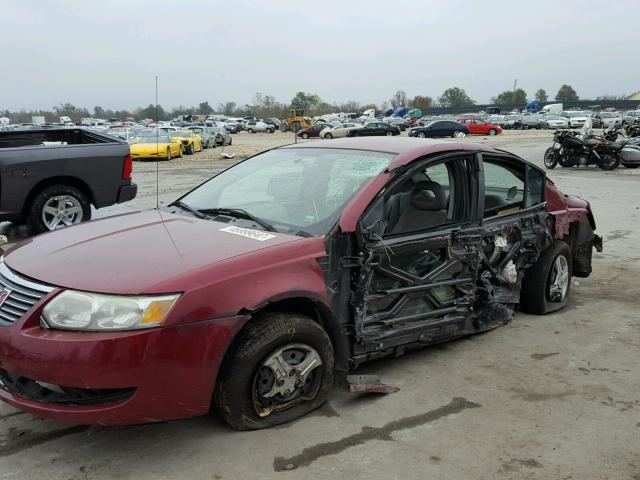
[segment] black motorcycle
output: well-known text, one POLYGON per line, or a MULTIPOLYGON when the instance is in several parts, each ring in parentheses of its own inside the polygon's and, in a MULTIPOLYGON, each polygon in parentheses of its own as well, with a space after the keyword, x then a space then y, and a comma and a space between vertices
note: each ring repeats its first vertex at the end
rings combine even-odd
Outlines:
POLYGON ((562 130, 557 130, 554 135, 554 142, 552 146, 545 151, 544 158, 544 163, 546 168, 553 169, 558 165, 566 167, 596 165, 603 170, 613 170, 618 167, 620 161, 617 155, 607 146, 611 143, 607 139, 592 137, 584 139, 579 138, 575 132, 562 130))

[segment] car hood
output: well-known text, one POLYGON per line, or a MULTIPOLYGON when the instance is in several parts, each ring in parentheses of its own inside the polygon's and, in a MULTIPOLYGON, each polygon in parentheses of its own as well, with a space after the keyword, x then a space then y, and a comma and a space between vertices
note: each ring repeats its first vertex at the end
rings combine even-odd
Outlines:
POLYGON ((67 288, 88 291, 119 294, 160 293, 149 289, 167 279, 228 259, 286 243, 304 240, 297 236, 247 229, 234 233, 224 230, 229 224, 195 218, 190 216, 155 210, 148 210, 101 219, 37 236, 17 245, 6 253, 4 260, 9 267, 21 274, 44 283, 67 288), (264 240, 256 239, 262 234, 268 239, 264 240))

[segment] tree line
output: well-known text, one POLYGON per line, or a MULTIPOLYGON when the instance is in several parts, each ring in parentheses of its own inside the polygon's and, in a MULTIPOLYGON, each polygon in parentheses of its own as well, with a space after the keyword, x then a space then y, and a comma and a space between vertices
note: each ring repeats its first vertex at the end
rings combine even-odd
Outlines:
MULTIPOLYGON (((477 103, 468 96, 464 88, 452 87, 446 89, 437 99, 424 95, 408 96, 405 90, 398 89, 393 96, 379 105, 373 104, 364 104, 354 100, 341 103, 329 103, 314 93, 298 91, 288 103, 278 102, 274 96, 258 92, 254 95, 250 104, 240 105, 233 101, 221 102, 214 108, 206 100, 195 106, 186 107, 182 105, 171 109, 166 109, 159 105, 150 104, 145 107, 139 107, 133 110, 116 110, 106 109, 101 106, 94 106, 92 110, 67 103, 52 107, 50 111, 40 110, 0 111, 0 116, 6 116, 16 123, 30 122, 32 116, 44 116, 47 122, 58 122, 60 116, 66 116, 76 123, 80 122, 81 118, 93 117, 102 119, 115 118, 122 120, 132 118, 137 120, 146 119, 171 120, 181 115, 204 114, 219 114, 232 117, 252 115, 258 118, 286 118, 293 107, 305 110, 305 115, 314 116, 340 112, 361 112, 368 109, 374 109, 384 111, 401 107, 425 110, 434 106, 449 107, 471 107, 477 103)), ((492 104, 499 105, 525 105, 528 99, 527 94, 522 88, 501 92, 490 100, 492 104)), ((570 85, 564 84, 559 89, 555 97, 556 101, 565 103, 579 100, 577 93, 570 85)), ((535 92, 534 98, 542 103, 549 101, 547 92, 541 88, 535 92)), ((602 95, 595 100, 611 100, 624 99, 625 95, 602 95)))

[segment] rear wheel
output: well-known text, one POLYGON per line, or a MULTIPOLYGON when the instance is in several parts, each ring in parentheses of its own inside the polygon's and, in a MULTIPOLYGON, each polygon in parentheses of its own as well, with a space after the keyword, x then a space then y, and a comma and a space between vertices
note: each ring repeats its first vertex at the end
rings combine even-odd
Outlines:
POLYGON ((45 188, 35 195, 28 209, 28 220, 35 233, 40 233, 57 229, 77 224, 91 219, 91 206, 86 196, 81 191, 74 187, 62 184, 58 184, 45 188))
POLYGON ((168 161, 172 159, 171 151, 170 148, 167 148, 166 155, 166 160, 168 161))
POLYGON ((393 132, 391 131, 387 131, 386 134, 386 136, 393 136, 393 132))
POLYGON ((186 154, 187 153, 189 155, 193 155, 195 152, 195 145, 193 143, 188 146, 186 154))
POLYGON ((247 132, 251 134, 254 133, 253 129, 249 128, 248 130, 247 128, 247 132))
POLYGON ((233 428, 239 430, 259 429, 292 421, 312 411, 324 403, 333 385, 334 369, 334 356, 331 341, 323 328, 307 317, 292 313, 270 313, 251 323, 240 333, 235 346, 225 358, 214 396, 215 406, 226 422, 233 428))
POLYGON ((309 134, 305 132, 306 133, 301 134, 301 136, 303 139, 307 139, 309 138, 309 134))
POLYGON ((495 129, 489 129, 488 134, 489 136, 493 136, 497 133, 495 129))
POLYGON ((326 133, 324 136, 325 139, 332 139, 333 137, 334 136, 330 133, 326 133))
POLYGON ((521 305, 523 310, 529 313, 544 314, 559 310, 566 306, 571 284, 572 268, 570 247, 563 241, 556 240, 548 249, 541 254, 537 262, 525 272, 521 292, 521 305))
POLYGON ((426 138, 426 133, 424 132, 420 132, 416 135, 421 138, 426 138))

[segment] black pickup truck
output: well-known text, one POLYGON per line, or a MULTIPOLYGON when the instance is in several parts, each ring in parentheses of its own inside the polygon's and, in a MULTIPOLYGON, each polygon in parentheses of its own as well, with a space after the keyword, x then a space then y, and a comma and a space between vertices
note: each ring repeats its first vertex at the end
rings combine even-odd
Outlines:
POLYGON ((132 161, 128 144, 114 137, 79 128, 52 129, 0 132, 0 221, 28 221, 36 234, 91 220, 91 205, 100 208, 134 199, 137 193, 137 186, 132 181, 132 161))

